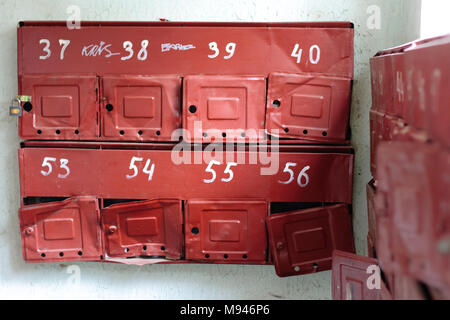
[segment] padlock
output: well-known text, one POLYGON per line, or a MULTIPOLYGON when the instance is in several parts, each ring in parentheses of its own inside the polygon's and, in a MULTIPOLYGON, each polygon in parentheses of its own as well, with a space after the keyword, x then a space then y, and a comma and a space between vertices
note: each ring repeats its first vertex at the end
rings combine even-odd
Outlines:
POLYGON ((21 102, 19 98, 17 98, 12 100, 12 104, 9 108, 9 115, 12 116, 21 116, 22 114, 21 102))

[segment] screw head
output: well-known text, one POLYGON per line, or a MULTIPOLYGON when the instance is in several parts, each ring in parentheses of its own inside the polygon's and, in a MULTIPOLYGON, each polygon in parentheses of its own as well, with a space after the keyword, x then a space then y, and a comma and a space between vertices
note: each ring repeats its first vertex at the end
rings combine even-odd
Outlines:
POLYGON ((33 232, 33 228, 31 227, 27 227, 24 231, 24 233, 28 236, 32 234, 33 232))
POLYGON ((284 246, 283 242, 279 242, 276 244, 276 248, 279 250, 280 250, 284 248, 284 246))
POLYGON ((108 227, 110 228, 108 229, 111 234, 116 232, 118 228, 116 228, 118 227, 113 225, 108 227))

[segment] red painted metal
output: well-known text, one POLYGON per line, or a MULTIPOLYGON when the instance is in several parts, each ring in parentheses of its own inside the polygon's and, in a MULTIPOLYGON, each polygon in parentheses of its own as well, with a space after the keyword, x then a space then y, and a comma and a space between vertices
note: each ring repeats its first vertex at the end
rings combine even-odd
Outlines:
POLYGON ((269 236, 270 247, 272 254, 277 275, 281 277, 311 273, 331 269, 331 263, 332 251, 336 249, 345 251, 354 252, 353 234, 349 210, 346 205, 335 205, 275 214, 270 215, 267 219, 267 225, 269 236))
POLYGON ((90 260, 101 261, 103 253, 98 203, 96 197, 76 197, 62 201, 23 206, 19 211, 20 228, 22 237, 23 256, 25 261, 30 262, 53 262, 79 260, 90 260))
POLYGON ((225 263, 229 261, 244 263, 266 263, 267 257, 267 244, 265 226, 265 219, 269 211, 267 202, 249 199, 242 199, 238 200, 188 200, 185 205, 186 213, 185 233, 186 239, 186 259, 211 261, 217 263, 225 263))
POLYGON ((177 200, 149 200, 136 202, 115 204, 101 210, 102 220, 102 226, 104 234, 105 248, 107 256, 114 257, 156 256, 171 259, 180 259, 182 255, 184 240, 182 226, 183 226, 182 215, 181 201, 177 200))
POLYGON ((332 294, 333 300, 378 300, 380 295, 380 289, 369 289, 367 282, 372 273, 367 272, 368 268, 373 265, 378 266, 377 260, 371 258, 360 256, 347 252, 336 250, 333 252, 332 269, 332 294))
POLYGON ((440 37, 417 41, 398 47, 379 52, 371 61, 372 87, 372 109, 385 114, 403 119, 412 128, 426 132, 427 138, 438 142, 447 147, 450 146, 450 133, 448 124, 450 117, 448 105, 450 94, 446 84, 450 82, 450 76, 445 68, 449 64, 448 51, 450 47, 450 35, 440 37))
POLYGON ((186 75, 191 74, 234 75, 267 75, 273 71, 296 73, 306 72, 321 73, 352 78, 353 74, 353 26, 349 23, 316 24, 312 23, 244 23, 195 23, 147 22, 143 23, 125 22, 81 22, 81 29, 69 30, 64 22, 26 22, 18 27, 18 55, 19 75, 38 73, 64 73, 75 74, 94 71, 101 76, 108 73, 149 75, 168 74, 186 75), (301 44, 301 48, 304 52, 301 61, 297 62, 297 58, 290 56, 296 43, 301 44), (40 56, 46 56, 41 39, 49 40, 52 53, 48 59, 39 59, 40 56), (122 44, 126 41, 131 42, 134 53, 130 59, 121 60, 129 55, 122 44), (71 40, 61 60, 59 39, 71 40), (163 49, 163 44, 193 45, 192 49, 184 47, 167 50, 163 49), (143 52, 138 60, 138 56, 143 40, 149 40, 146 60, 143 52), (311 59, 316 62, 315 44, 321 51, 320 60, 315 63, 310 63, 310 50, 314 55, 311 59), (210 58, 216 52, 210 49, 210 42, 215 42, 220 53, 216 58, 210 58), (226 48, 229 43, 236 43, 234 55, 230 56, 231 47, 226 48), (95 44, 97 50, 89 54, 95 44))
POLYGON ((384 204, 386 216, 383 221, 377 222, 377 233, 381 223, 381 229, 377 236, 380 241, 379 259, 384 269, 405 274, 436 286, 448 285, 450 278, 449 268, 450 264, 450 258, 445 248, 450 236, 448 208, 445 206, 448 201, 448 170, 450 161, 448 152, 442 149, 437 145, 406 142, 392 142, 380 144, 378 161, 379 195, 377 190, 377 202, 380 207, 384 204), (446 191, 440 192, 441 187, 446 191))
POLYGON ((283 138, 300 139, 334 143, 346 143, 348 139, 351 85, 351 80, 347 78, 328 77, 311 74, 294 74, 272 73, 269 77, 269 85, 267 101, 266 127, 269 134, 283 138), (278 130, 279 133, 272 133, 272 130, 278 130))
POLYGON ((264 140, 264 125, 266 93, 266 82, 264 77, 217 76, 186 76, 183 85, 184 94, 183 99, 183 127, 188 133, 183 137, 186 142, 220 142, 224 141, 231 142, 236 141, 240 142, 264 140))
MULTIPOLYGON (((94 104, 81 103, 69 87, 48 91, 44 97, 49 109, 61 112, 60 105, 72 103, 79 123, 65 127, 67 119, 54 117, 50 128, 34 128, 32 123, 21 120, 26 139, 36 139, 172 141, 179 139, 171 136, 172 131, 180 127, 180 114, 179 79, 185 76, 184 123, 188 132, 193 133, 193 121, 202 120, 204 129, 216 129, 217 141, 221 140, 224 129, 239 129, 233 133, 227 133, 227 140, 235 137, 239 141, 252 141, 266 138, 263 132, 265 123, 266 80, 271 72, 285 72, 311 83, 299 89, 303 96, 297 100, 297 109, 309 104, 313 94, 322 96, 325 102, 321 119, 288 120, 292 134, 295 126, 308 127, 313 141, 328 143, 348 143, 345 135, 348 124, 348 99, 353 71, 353 26, 349 23, 312 24, 298 23, 237 24, 217 23, 126 23, 82 22, 82 28, 71 30, 59 22, 26 22, 20 24, 18 30, 18 54, 19 94, 32 96, 32 103, 41 104, 39 93, 30 91, 29 85, 24 79, 35 76, 38 83, 44 79, 70 75, 72 82, 93 71, 98 79, 94 87, 79 87, 81 97, 88 96, 102 99, 94 104), (187 111, 191 104, 198 108, 197 115, 187 111), (261 130, 261 133, 242 132, 247 129, 261 130), (61 89, 66 97, 66 103, 61 97, 61 89), (95 136, 86 128, 95 129, 95 136), (322 135, 325 131, 327 135, 326 140, 322 135), (98 81, 102 84, 99 92, 98 81)), ((39 118, 39 105, 31 111, 26 112, 26 118, 39 118)), ((202 137, 202 131, 197 139, 186 137, 186 141, 210 141, 210 136, 202 137)))
POLYGON ((178 137, 172 138, 172 131, 181 128, 181 109, 180 102, 181 78, 177 76, 159 76, 111 75, 101 77, 101 111, 102 135, 103 139, 117 140, 164 141, 178 140, 178 137))
POLYGON ((33 74, 33 75, 28 74, 20 77, 21 89, 21 94, 25 95, 32 96, 32 109, 28 111, 24 104, 24 113, 19 119, 19 134, 21 138, 28 139, 39 139, 94 140, 99 137, 97 121, 97 101, 96 90, 98 86, 96 75, 33 74))
MULTIPOLYGON (((172 160, 172 150, 147 150, 143 147, 136 150, 118 149, 99 149, 69 148, 47 142, 44 148, 35 147, 19 149, 21 188, 21 197, 56 196, 65 197, 75 195, 95 195, 100 198, 129 199, 148 199, 150 194, 153 198, 193 199, 204 198, 226 199, 235 198, 256 198, 282 202, 333 202, 352 203, 352 183, 353 155, 342 153, 315 153, 297 152, 280 152, 277 159, 273 157, 274 175, 261 175, 261 168, 269 168, 271 163, 262 165, 259 160, 250 165, 250 159, 258 159, 257 153, 251 151, 225 152, 220 165, 214 165, 209 168, 215 171, 216 179, 210 183, 204 182, 213 180, 213 173, 206 170, 211 161, 202 161, 202 151, 185 151, 181 154, 191 157, 192 163, 196 158, 201 160, 198 164, 175 164, 172 160), (309 178, 308 184, 302 188, 297 182, 301 170, 308 166, 309 170, 305 171, 309 178), (284 171, 287 162, 298 164, 290 169, 294 171, 295 177, 290 184, 279 183, 290 180, 290 174, 284 171), (245 158, 245 162, 229 168, 233 173, 233 178, 228 181, 231 175, 227 170, 228 162, 245 158), (60 162, 67 160, 70 175, 60 162), (45 161, 45 157, 52 157, 53 161, 45 161), (49 169, 49 162, 53 171, 48 175, 49 169), (155 165, 150 178, 151 166, 155 165)), ((301 177, 301 183, 305 183, 305 177, 301 177)), ((331 146, 324 150, 334 150, 331 146)))

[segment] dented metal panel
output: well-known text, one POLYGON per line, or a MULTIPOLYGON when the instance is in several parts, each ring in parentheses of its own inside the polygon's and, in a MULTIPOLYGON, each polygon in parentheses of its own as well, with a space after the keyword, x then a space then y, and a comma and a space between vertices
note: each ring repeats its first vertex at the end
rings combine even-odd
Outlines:
POLYGON ((184 239, 183 238, 183 229, 181 201, 177 200, 149 200, 144 201, 115 204, 101 210, 102 220, 102 226, 105 242, 105 249, 108 257, 129 257, 144 256, 163 257, 167 259, 180 259, 182 255, 184 239))
POLYGON ((349 126, 351 83, 350 79, 330 77, 311 74, 293 74, 271 73, 268 82, 267 110, 266 115, 266 127, 268 134, 284 138, 343 143, 347 142, 349 126))
POLYGON ((267 225, 269 236, 269 241, 272 254, 277 275, 283 277, 316 272, 330 269, 332 252, 336 249, 345 251, 354 252, 353 234, 349 209, 347 205, 335 205, 330 206, 273 214, 267 218, 267 225))
POLYGON ((190 142, 218 142, 225 141, 230 142, 237 141, 242 142, 264 140, 264 124, 266 93, 266 82, 264 77, 215 76, 186 76, 183 85, 184 94, 183 99, 183 127, 186 131, 184 140, 190 142))
POLYGON ((380 297, 380 289, 377 289, 375 285, 369 277, 373 277, 376 276, 375 272, 379 271, 377 260, 371 258, 360 256, 346 252, 335 250, 333 253, 332 280, 332 294, 333 300, 378 300, 380 297))
POLYGON ((97 97, 98 83, 96 75, 73 75, 51 74, 36 74, 32 75, 25 75, 20 77, 21 94, 32 97, 31 102, 26 102, 23 106, 24 111, 21 117, 19 117, 19 134, 21 138, 28 139, 39 139, 96 140, 99 136, 97 118, 97 97))
POLYGON ((389 49, 378 53, 371 61, 373 109, 391 116, 399 117, 411 127, 426 132, 426 139, 437 141, 446 147, 450 146, 450 133, 448 123, 450 112, 448 107, 449 95, 447 88, 450 76, 446 69, 449 60, 448 53, 450 46, 450 36, 446 35, 439 37, 415 41, 396 48, 389 49))
POLYGON ((101 108, 102 138, 113 140, 166 141, 178 141, 178 137, 172 138, 172 132, 181 127, 181 99, 180 95, 181 85, 181 78, 177 76, 151 76, 119 75, 110 75, 101 77, 101 108))
POLYGON ((267 259, 267 245, 265 225, 265 219, 269 212, 268 203, 264 201, 238 199, 240 200, 190 200, 186 202, 186 221, 185 225, 186 247, 186 259, 220 262, 225 263, 229 261, 244 263, 265 263, 267 259))
POLYGON ((192 199, 205 197, 218 199, 243 198, 260 198, 268 201, 305 202, 333 202, 352 203, 352 186, 353 154, 339 153, 280 152, 266 164, 262 164, 258 158, 262 154, 250 151, 224 152, 223 158, 202 158, 206 155, 200 151, 184 151, 181 158, 177 158, 177 153, 169 150, 146 150, 142 148, 130 149, 99 149, 65 148, 60 144, 45 143, 46 148, 24 148, 19 151, 20 164, 21 190, 22 197, 37 196, 47 196, 96 195, 100 198, 127 199, 148 199, 150 195, 154 198, 192 199), (190 163, 174 163, 172 156, 178 159, 190 159, 190 163), (290 166, 285 170, 288 163, 297 164, 290 166))
POLYGON ((100 226, 100 221, 98 203, 96 197, 77 197, 61 201, 31 205, 27 205, 20 208, 19 213, 20 227, 22 238, 23 257, 26 262, 53 262, 79 260, 93 260, 98 261, 103 258, 102 241, 100 226))
POLYGON ((68 29, 65 22, 22 22, 18 28, 18 75, 38 73, 54 73, 58 72, 72 74, 96 71, 98 75, 111 74, 150 74, 155 75, 166 74, 243 75, 268 74, 273 71, 296 73, 306 72, 325 73, 334 76, 353 77, 353 26, 350 22, 328 23, 206 23, 184 22, 105 22, 82 21, 80 29, 68 29), (70 41, 61 57, 59 39, 70 41), (301 60, 291 54, 300 50, 304 51, 301 60), (49 56, 45 49, 47 40, 51 48, 55 48, 49 56))
POLYGON ((444 151, 436 145, 406 142, 392 142, 388 144, 381 144, 378 152, 384 156, 379 156, 378 161, 379 190, 376 202, 385 207, 386 216, 383 222, 377 222, 377 231, 382 223, 382 228, 377 237, 380 241, 379 259, 385 269, 404 273, 436 286, 450 283, 448 269, 450 259, 448 254, 445 250, 445 245, 450 234, 447 228, 449 221, 445 203, 448 196, 443 199, 439 198, 443 195, 435 188, 448 190, 446 181, 447 177, 449 158, 448 152, 444 151))

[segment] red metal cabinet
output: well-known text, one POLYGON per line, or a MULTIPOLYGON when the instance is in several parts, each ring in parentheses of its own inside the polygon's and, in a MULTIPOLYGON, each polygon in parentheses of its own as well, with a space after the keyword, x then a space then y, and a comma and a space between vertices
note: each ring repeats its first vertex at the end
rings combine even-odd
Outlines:
POLYGON ((25 139, 96 140, 99 136, 97 120, 98 115, 97 100, 98 81, 96 75, 74 75, 50 74, 37 74, 33 75, 25 75, 20 77, 20 90, 21 94, 31 96, 32 100, 23 105, 24 110, 22 115, 19 119, 19 135, 25 139))
POLYGON ((180 95, 181 85, 181 78, 177 76, 155 76, 121 75, 110 75, 101 77, 101 98, 102 102, 101 107, 102 138, 112 140, 169 141, 173 140, 178 141, 178 136, 172 138, 172 132, 181 127, 181 99, 180 95))
POLYGON ((349 126, 351 83, 350 79, 316 75, 312 74, 295 74, 273 73, 269 75, 268 86, 266 121, 266 127, 268 134, 283 138, 300 139, 319 141, 325 141, 337 143, 346 143, 349 126))
POLYGON ((267 218, 267 226, 269 234, 269 241, 276 271, 279 276, 283 277, 327 270, 331 268, 331 261, 332 251, 336 249, 345 251, 354 252, 353 234, 350 214, 347 205, 335 205, 296 211, 273 214, 267 218))
POLYGON ((183 127, 186 132, 183 139, 188 142, 255 141, 264 138, 264 122, 266 94, 266 83, 264 77, 222 76, 188 76, 184 78, 183 88, 184 92, 183 101, 183 127))
POLYGON ((102 226, 104 234, 106 254, 110 257, 122 257, 151 256, 164 257, 168 259, 180 259, 182 255, 184 239, 183 240, 181 200, 149 200, 136 202, 115 204, 101 210, 102 220, 102 226))
POLYGON ((188 200, 185 205, 186 213, 185 233, 186 239, 186 259, 220 262, 259 263, 265 263, 267 259, 267 245, 265 223, 265 219, 268 214, 268 204, 264 201, 239 199, 241 200, 188 200))
POLYGON ((388 144, 381 144, 379 150, 379 167, 378 171, 379 179, 378 187, 380 191, 376 201, 380 206, 385 205, 386 218, 376 223, 380 248, 379 253, 380 262, 385 269, 398 272, 402 272, 436 286, 448 283, 450 278, 448 273, 449 257, 445 250, 445 245, 449 235, 448 227, 449 221, 446 206, 446 199, 440 199, 442 192, 446 192, 448 183, 444 182, 448 179, 446 171, 449 161, 449 154, 433 144, 428 145, 411 142, 392 142, 388 144), (378 231, 381 223, 382 229, 378 231), (444 191, 439 191, 442 187, 444 191))
POLYGON ((52 262, 78 260, 101 260, 103 254, 98 203, 96 197, 77 197, 60 201, 31 205, 24 205, 19 211, 20 228, 22 237, 23 258, 29 262, 52 262))
MULTIPOLYGON (((332 296, 334 300, 378 300, 382 291, 383 299, 389 299, 389 294, 384 285, 383 290, 375 288, 377 287, 372 285, 372 280, 368 277, 376 277, 376 268, 379 271, 377 260, 371 258, 360 256, 346 252, 336 250, 333 252, 332 271, 332 296)), ((380 276, 379 283, 382 283, 380 276)))

